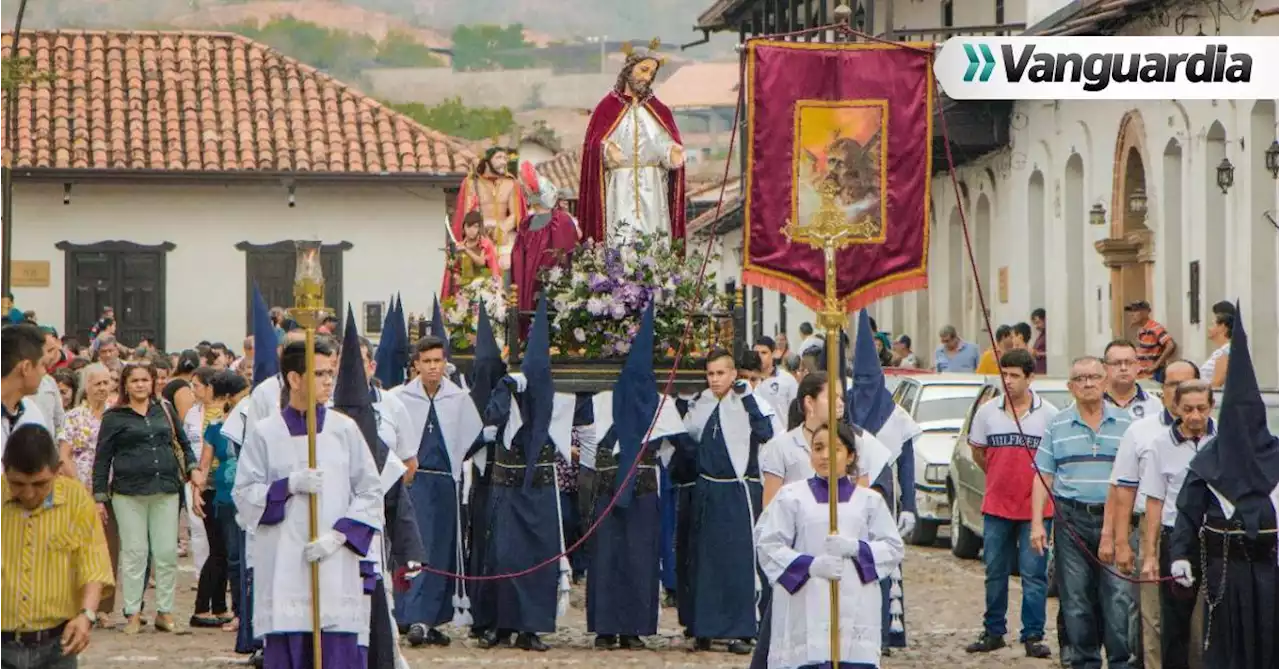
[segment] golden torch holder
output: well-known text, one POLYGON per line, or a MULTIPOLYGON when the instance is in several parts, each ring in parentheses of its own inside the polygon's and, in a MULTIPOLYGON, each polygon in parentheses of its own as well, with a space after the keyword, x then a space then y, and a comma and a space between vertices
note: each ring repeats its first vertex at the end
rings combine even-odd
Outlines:
MULTIPOLYGON (((315 377, 316 365, 315 354, 316 330, 327 313, 324 303, 324 282, 320 262, 320 243, 298 241, 297 245, 297 268, 293 289, 295 306, 289 310, 290 315, 305 331, 305 368, 303 384, 306 397, 306 420, 308 455, 308 469, 317 468, 316 444, 317 438, 316 408, 317 404, 315 377)), ((310 566, 312 610, 312 625, 313 669, 323 668, 319 562, 311 562, 310 566)), ((316 541, 319 535, 318 518, 318 496, 312 493, 309 497, 309 541, 316 541)))
MULTIPOLYGON (((846 315, 843 305, 838 301, 836 256, 837 251, 856 242, 858 235, 856 226, 847 219, 836 203, 834 183, 826 182, 820 189, 822 205, 819 211, 811 217, 807 225, 798 226, 788 219, 783 227, 784 236, 792 243, 804 243, 824 251, 825 287, 824 308, 818 315, 819 323, 825 328, 828 377, 827 392, 828 414, 828 491, 829 531, 833 536, 839 532, 838 509, 838 480, 847 473, 839 470, 831 451, 838 447, 837 425, 841 418, 837 413, 839 391, 843 385, 839 376, 839 342, 846 315)), ((840 667, 839 598, 839 582, 831 581, 830 586, 830 651, 832 667, 840 667)))

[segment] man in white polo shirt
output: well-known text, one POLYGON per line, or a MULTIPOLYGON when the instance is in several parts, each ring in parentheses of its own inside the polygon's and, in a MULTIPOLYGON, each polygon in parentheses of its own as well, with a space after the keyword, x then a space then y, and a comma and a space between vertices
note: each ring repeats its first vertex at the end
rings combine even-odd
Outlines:
POLYGON ((1163 407, 1159 398, 1146 392, 1137 382, 1140 366, 1136 345, 1127 339, 1117 339, 1109 343, 1104 350, 1103 360, 1107 370, 1107 389, 1103 396, 1106 403, 1128 412, 1133 421, 1137 421, 1149 415, 1158 414, 1163 407))
MULTIPOLYGON (((1111 518, 1115 536, 1115 564, 1118 569, 1136 576, 1141 555, 1139 543, 1140 533, 1136 530, 1146 509, 1146 498, 1140 494, 1139 487, 1142 472, 1152 454, 1153 444, 1157 438, 1168 433, 1176 418, 1177 407, 1174 401, 1175 390, 1181 382, 1199 379, 1198 367, 1187 360, 1179 360, 1167 365, 1162 400, 1164 409, 1134 422, 1126 432, 1115 459, 1106 513, 1111 518)), ((1141 647, 1145 666, 1161 667, 1160 638, 1160 583, 1137 584, 1138 619, 1131 627, 1142 643, 1141 647)), ((1159 529, 1160 517, 1151 517, 1146 522, 1154 531, 1159 529)))
MULTIPOLYGON (((1180 383, 1173 392, 1178 415, 1177 421, 1152 441, 1151 454, 1145 461, 1138 492, 1147 498, 1147 521, 1143 536, 1142 578, 1147 581, 1170 575, 1171 563, 1169 544, 1178 513, 1176 501, 1186 478, 1191 461, 1215 431, 1211 415, 1214 403, 1213 392, 1208 382, 1198 379, 1180 383), (1157 533, 1154 521, 1158 516, 1160 524, 1160 547, 1157 560, 1157 533)), ((1199 630, 1191 623, 1196 604, 1195 587, 1201 575, 1197 574, 1190 595, 1163 587, 1160 592, 1160 644, 1163 669, 1190 669, 1190 648, 1201 645, 1190 641, 1200 638, 1199 630)))
POLYGON ((39 389, 41 381, 46 373, 43 363, 45 334, 34 324, 4 325, 0 342, 0 399, 3 405, 3 417, 0 423, 0 453, 13 430, 22 425, 37 424, 49 429, 48 423, 32 397, 39 389))

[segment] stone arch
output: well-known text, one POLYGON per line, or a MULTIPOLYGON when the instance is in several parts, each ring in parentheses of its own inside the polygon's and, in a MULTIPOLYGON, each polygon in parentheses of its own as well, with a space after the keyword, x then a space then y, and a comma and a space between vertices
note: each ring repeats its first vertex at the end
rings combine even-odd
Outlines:
POLYGON ((1088 351, 1087 330, 1084 316, 1087 311, 1085 303, 1085 249, 1089 210, 1084 159, 1080 153, 1074 151, 1066 160, 1063 179, 1063 219, 1065 235, 1066 256, 1064 269, 1066 277, 1071 277, 1065 283, 1067 313, 1050 319, 1050 327, 1058 341, 1053 348, 1053 356, 1047 361, 1051 370, 1064 369, 1067 361, 1088 351))
POLYGON ((1248 296, 1249 311, 1243 315, 1248 332, 1255 343, 1251 348, 1259 382, 1264 387, 1275 387, 1278 381, 1277 370, 1280 366, 1280 349, 1277 345, 1276 323, 1280 321, 1280 312, 1277 286, 1276 247, 1277 229, 1271 224, 1277 220, 1276 182, 1269 171, 1263 168, 1261 155, 1277 136, 1277 108, 1275 100, 1258 100, 1250 110, 1248 140, 1251 146, 1245 154, 1255 161, 1245 173, 1251 175, 1248 184, 1249 207, 1247 211, 1250 258, 1248 293, 1241 291, 1241 297, 1248 296))
POLYGON ((1102 256, 1103 264, 1111 270, 1111 305, 1112 335, 1118 336, 1126 335, 1128 330, 1123 310, 1124 305, 1135 300, 1151 300, 1150 288, 1152 267, 1154 261, 1154 246, 1151 232, 1146 223, 1146 211, 1131 211, 1129 205, 1131 197, 1140 189, 1146 196, 1149 203, 1153 198, 1152 186, 1147 179, 1148 153, 1146 128, 1141 113, 1135 108, 1125 113, 1120 122, 1113 155, 1111 216, 1110 237, 1096 243, 1095 247, 1102 256))
POLYGON ((1158 308, 1169 331, 1176 341, 1185 342, 1182 329, 1185 291, 1182 287, 1184 274, 1183 245, 1184 214, 1183 195, 1186 190, 1183 175, 1186 154, 1180 141, 1175 136, 1167 141, 1162 153, 1161 212, 1157 233, 1159 237, 1158 253, 1161 266, 1158 271, 1157 294, 1163 289, 1163 299, 1157 299, 1158 308))
MULTIPOLYGON (((987 192, 979 192, 971 217, 973 253, 977 271, 976 276, 970 276, 965 283, 970 292, 967 316, 970 322, 967 328, 970 337, 977 341, 985 341, 985 320, 983 316, 982 303, 984 299, 989 307, 994 297, 992 275, 991 244, 993 220, 992 199, 987 192), (979 300, 977 290, 981 286, 983 300, 979 300)), ((965 274, 973 274, 972 270, 965 274)))
POLYGON ((1220 163, 1228 157, 1228 136, 1224 123, 1215 119, 1209 126, 1204 137, 1205 147, 1204 151, 1203 178, 1205 191, 1203 222, 1222 222, 1210 225, 1210 232, 1205 235, 1200 272, 1201 280, 1201 322, 1207 325, 1209 318, 1207 307, 1220 300, 1229 299, 1227 281, 1228 270, 1227 251, 1227 238, 1231 233, 1230 219, 1227 214, 1228 196, 1217 184, 1217 169, 1220 163))
MULTIPOLYGON (((1029 176, 1027 184, 1026 214, 1027 230, 1027 258, 1034 259, 1043 258, 1046 253, 1045 236, 1048 223, 1047 219, 1048 203, 1047 179, 1041 169, 1035 169, 1029 176)), ((1033 262, 1028 264, 1027 284, 1029 289, 1028 305, 1031 309, 1044 306, 1046 299, 1046 265, 1042 262, 1033 262)))

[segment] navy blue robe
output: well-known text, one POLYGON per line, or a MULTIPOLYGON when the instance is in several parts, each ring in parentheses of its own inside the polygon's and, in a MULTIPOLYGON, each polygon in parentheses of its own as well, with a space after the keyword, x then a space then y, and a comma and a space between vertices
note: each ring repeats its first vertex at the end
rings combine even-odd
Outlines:
MULTIPOLYGON (((449 454, 445 444, 434 404, 432 403, 418 453, 418 471, 408 491, 427 558, 424 563, 435 569, 456 573, 458 567, 457 552, 459 501, 457 484, 453 477, 449 454)), ((454 613, 453 596, 457 587, 456 579, 424 571, 411 581, 407 591, 396 596, 396 619, 402 625, 420 623, 435 627, 451 621, 454 613)))
MULTIPOLYGON (((486 453, 484 469, 472 464, 472 479, 468 509, 467 566, 469 574, 482 574, 487 558, 489 505, 494 453, 493 444, 485 444, 481 447, 486 453)), ((468 594, 471 600, 472 625, 473 635, 492 629, 496 614, 492 584, 488 581, 473 581, 468 584, 468 594)))
POLYGON ((689 630, 695 638, 721 639, 748 639, 757 636, 758 586, 764 587, 762 578, 757 569, 753 539, 754 524, 761 510, 762 486, 758 466, 758 448, 772 437, 771 421, 758 410, 755 398, 748 396, 742 400, 751 424, 749 460, 742 481, 738 480, 720 425, 720 406, 713 410, 702 432, 695 459, 698 476, 693 486, 690 527, 689 602, 689 630))
MULTIPOLYGON (((539 446, 529 485, 526 485, 526 474, 530 466, 525 456, 529 426, 526 422, 513 438, 511 448, 496 447, 489 492, 482 574, 489 575, 521 572, 561 553, 560 532, 561 516, 558 504, 555 463, 556 451, 550 440, 539 446)), ((489 587, 493 610, 492 629, 523 633, 550 633, 555 631, 559 578, 559 564, 551 562, 531 574, 490 582, 489 587)), ((508 412, 514 410, 510 393, 500 389, 495 393, 485 417, 505 426, 508 412)))
MULTIPOLYGON (((632 499, 626 507, 615 506, 598 526, 587 572, 587 631, 602 635, 647 636, 657 634, 662 523, 656 460, 650 447, 639 455, 642 461, 635 475, 632 499)), ((619 465, 612 450, 617 442, 612 428, 601 441, 597 453, 593 517, 603 514, 616 493, 619 465)))

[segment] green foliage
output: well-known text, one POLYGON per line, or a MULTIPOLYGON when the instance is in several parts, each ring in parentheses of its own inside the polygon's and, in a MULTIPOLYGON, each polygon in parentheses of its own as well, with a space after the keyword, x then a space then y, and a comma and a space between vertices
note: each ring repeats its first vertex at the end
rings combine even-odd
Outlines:
POLYGON ((443 67, 444 61, 408 33, 392 31, 380 42, 364 35, 328 28, 291 17, 277 17, 261 25, 251 22, 230 26, 229 30, 272 46, 286 55, 331 74, 340 80, 355 82, 360 80, 363 70, 378 67, 443 67))
POLYGON ((0 75, 2 75, 2 83, 0 83, 4 90, 12 92, 22 85, 54 81, 57 77, 55 72, 37 70, 34 58, 30 57, 13 57, 5 60, 0 65, 0 75))
POLYGON ((378 64, 385 67, 439 67, 444 65, 444 60, 419 41, 413 35, 392 29, 378 45, 376 59, 378 64))
POLYGON ((534 47, 523 39, 523 24, 516 23, 506 26, 488 24, 458 25, 452 33, 453 51, 453 66, 456 71, 476 71, 500 69, 524 69, 536 66, 536 58, 518 51, 534 47))
POLYGON ((463 104, 460 97, 453 97, 433 106, 427 106, 420 103, 394 103, 384 102, 387 106, 412 118, 423 125, 451 136, 475 141, 489 139, 508 134, 515 128, 514 116, 508 107, 469 107, 463 104))

